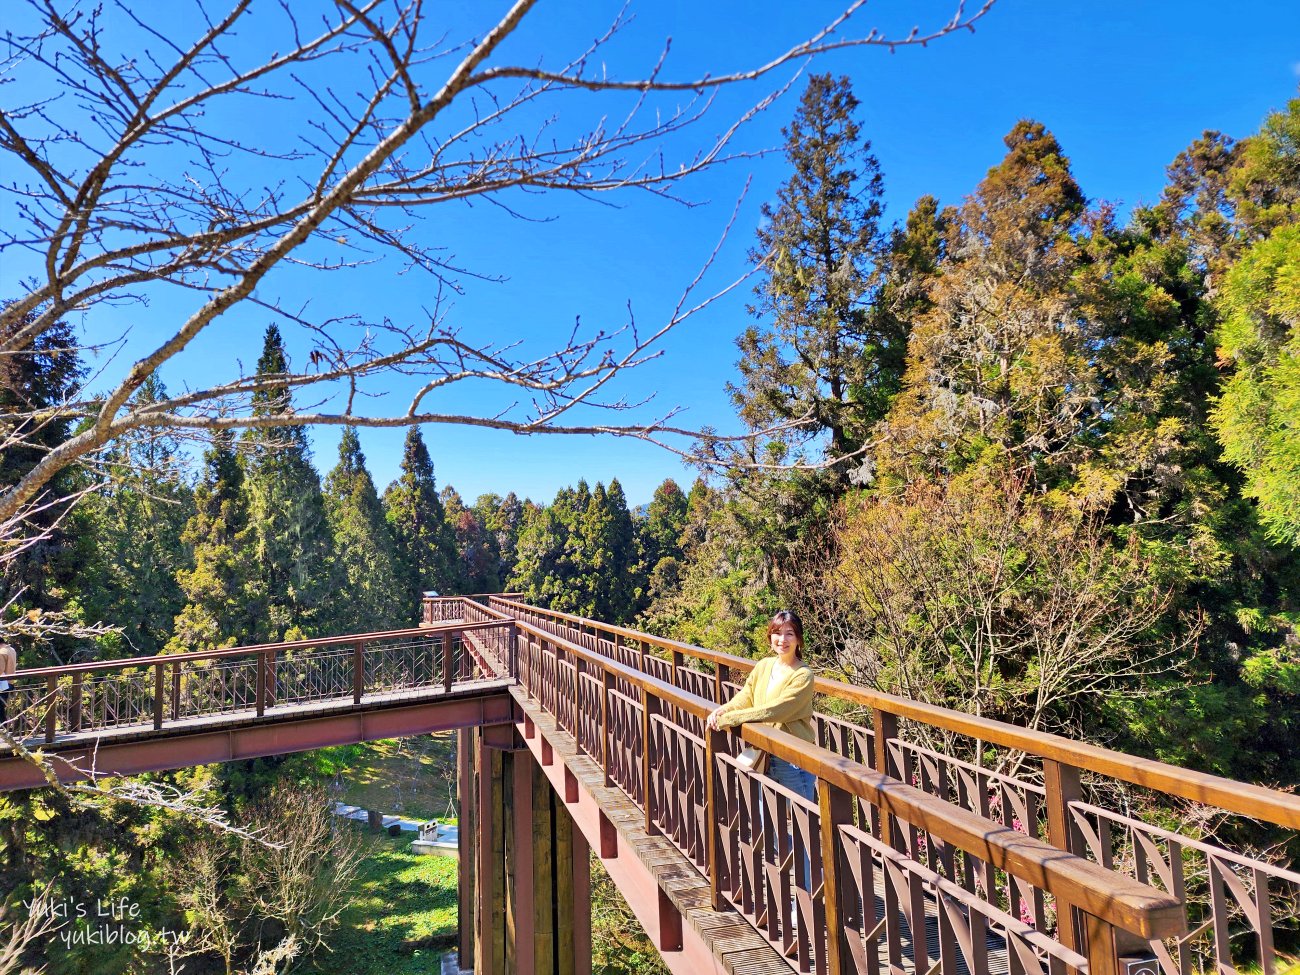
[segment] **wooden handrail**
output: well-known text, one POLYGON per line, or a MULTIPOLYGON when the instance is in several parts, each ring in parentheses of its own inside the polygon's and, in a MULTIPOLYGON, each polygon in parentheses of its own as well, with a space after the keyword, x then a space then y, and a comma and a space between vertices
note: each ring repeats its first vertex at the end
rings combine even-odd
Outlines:
MULTIPOLYGON (((886 811, 1113 925, 1149 939, 1178 936, 1186 931, 1184 908, 1177 898, 1020 832, 993 824, 984 818, 856 762, 778 730, 755 725, 744 725, 738 730, 742 739, 802 768, 850 794, 861 797, 886 811)), ((517 618, 519 630, 638 688, 646 695, 702 719, 715 708, 712 702, 636 670, 517 618)))
MULTIPOLYGON (((1292 829, 1300 829, 1300 796, 1138 757, 1044 732, 1036 732, 1008 723, 980 717, 818 676, 814 687, 820 693, 1054 761, 1292 829)), ((539 613, 598 629, 613 635, 645 642, 668 652, 678 653, 749 673, 757 661, 563 613, 502 599, 502 603, 522 611, 539 613)))
POLYGON ((430 636, 444 632, 485 628, 502 625, 502 619, 475 623, 447 621, 437 625, 376 632, 233 647, 209 651, 195 651, 179 654, 132 658, 20 670, 11 675, 10 679, 53 675, 58 676, 96 671, 151 667, 161 662, 168 663, 239 656, 304 647, 319 647, 352 645, 359 641, 366 642, 410 636, 430 636))

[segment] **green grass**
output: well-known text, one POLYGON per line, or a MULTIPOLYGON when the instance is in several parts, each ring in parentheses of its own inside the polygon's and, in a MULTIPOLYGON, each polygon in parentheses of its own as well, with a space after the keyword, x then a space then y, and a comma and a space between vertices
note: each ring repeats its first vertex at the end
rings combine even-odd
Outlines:
POLYGON ((318 764, 327 775, 338 772, 344 785, 343 792, 330 793, 345 803, 419 821, 437 818, 444 822, 455 815, 454 805, 449 813, 449 800, 455 796, 456 753, 454 732, 404 740, 386 740, 322 751, 318 764))
POLYGON ((410 834, 395 839, 384 834, 366 834, 367 855, 358 873, 352 902, 342 917, 342 926, 328 938, 333 952, 321 950, 304 969, 310 975, 436 975, 441 971, 440 954, 455 945, 457 932, 457 861, 453 858, 412 854, 410 834))

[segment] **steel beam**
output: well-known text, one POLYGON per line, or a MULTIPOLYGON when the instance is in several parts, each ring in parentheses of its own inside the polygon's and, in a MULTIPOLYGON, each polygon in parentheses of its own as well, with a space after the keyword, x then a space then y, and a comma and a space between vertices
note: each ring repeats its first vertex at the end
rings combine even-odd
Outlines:
MULTIPOLYGON (((309 750, 322 747, 471 727, 506 725, 513 721, 513 700, 500 688, 491 688, 487 693, 449 698, 441 695, 415 704, 377 705, 306 717, 289 712, 185 734, 170 734, 166 731, 127 741, 91 738, 63 747, 48 748, 44 754, 63 782, 86 780, 92 767, 96 775, 128 775, 309 750)), ((13 756, 0 757, 0 792, 40 787, 48 784, 42 770, 32 762, 13 756)))

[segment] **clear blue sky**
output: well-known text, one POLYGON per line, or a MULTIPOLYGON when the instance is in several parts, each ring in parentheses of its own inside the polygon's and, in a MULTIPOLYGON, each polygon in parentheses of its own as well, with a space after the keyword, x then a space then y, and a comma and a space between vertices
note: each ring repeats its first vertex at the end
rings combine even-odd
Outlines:
MULTIPOLYGON (((1241 0, 1233 5, 1203 0, 1001 0, 974 35, 951 36, 925 49, 858 49, 825 57, 814 68, 849 75, 862 105, 860 117, 885 173, 887 220, 899 220, 923 192, 956 204, 1002 155, 1001 137, 1020 117, 1038 118, 1057 134, 1087 195, 1128 208, 1158 198, 1168 162, 1205 128, 1243 137, 1294 94, 1300 75, 1300 4, 1278 0, 1241 0)), ((714 172, 683 187, 694 209, 637 195, 606 199, 617 208, 570 198, 532 197, 520 204, 539 224, 508 219, 492 207, 446 208, 426 218, 465 266, 507 279, 501 285, 470 280, 449 313, 469 337, 518 338, 537 350, 567 333, 577 315, 590 327, 618 326, 630 302, 642 329, 656 329, 713 248, 748 177, 753 184, 709 282, 716 287, 744 272, 759 208, 785 177, 785 163, 778 154, 714 172)), ((543 502, 582 476, 591 482, 620 478, 632 504, 645 502, 664 476, 687 482, 695 475, 667 452, 631 441, 515 436, 468 429, 425 427, 440 484, 453 484, 469 501, 485 491, 514 492, 543 502)), ((665 75, 679 77, 752 65, 815 28, 837 5, 721 0, 715 3, 641 2, 632 7, 636 19, 605 56, 612 72, 624 77, 654 60, 666 36, 674 40, 665 75)), ((747 288, 714 305, 665 339, 662 359, 628 374, 619 391, 634 400, 654 391, 655 401, 641 417, 682 405, 681 425, 735 429, 723 385, 734 373, 734 338, 748 323, 747 288)), ((286 280, 284 294, 312 294, 316 307, 361 308, 412 317, 430 301, 427 286, 388 267, 359 274, 286 280)), ((555 61, 595 34, 620 4, 541 2, 526 28, 502 51, 502 59, 555 61)), ((256 359, 267 314, 247 309, 198 342, 162 374, 169 387, 198 384, 256 359)), ((148 309, 98 309, 81 324, 101 335, 133 326, 123 361, 144 349, 185 305, 183 301, 157 301, 148 309)), ((859 18, 864 27, 933 24, 951 13, 951 2, 875 0, 859 18)), ((403 431, 361 430, 362 445, 380 490, 397 473, 403 431)), ((777 147, 802 86, 750 124, 740 143, 744 148, 777 147)), ((694 139, 714 133, 764 90, 752 85, 729 90, 694 139)), ((461 2, 428 6, 431 15, 481 25, 501 4, 461 2)), ((323 473, 334 463, 339 430, 328 428, 312 432, 316 463, 323 473)), ((22 262, 6 259, 0 267, 0 291, 11 292, 22 262)), ((486 390, 456 396, 456 409, 484 408, 486 390)), ((405 385, 394 381, 390 399, 398 401, 405 385)), ((106 379, 121 373, 116 362, 105 370, 106 379)))

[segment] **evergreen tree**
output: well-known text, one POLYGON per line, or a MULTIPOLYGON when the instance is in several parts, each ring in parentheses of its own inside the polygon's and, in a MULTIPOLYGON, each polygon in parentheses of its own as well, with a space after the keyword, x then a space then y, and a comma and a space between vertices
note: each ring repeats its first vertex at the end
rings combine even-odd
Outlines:
POLYGON ((497 592, 500 587, 500 556, 495 536, 487 528, 480 513, 466 506, 457 491, 449 485, 440 493, 449 526, 453 532, 459 557, 459 591, 463 593, 497 592))
POLYGON ((408 619, 417 619, 423 592, 432 590, 445 595, 461 592, 458 555, 455 538, 436 488, 433 463, 418 427, 412 426, 407 431, 399 479, 388 486, 383 498, 386 516, 395 543, 398 577, 405 596, 405 612, 408 619))
MULTIPOLYGON (((85 617, 108 622, 121 629, 100 639, 100 656, 146 656, 158 653, 172 635, 173 620, 187 602, 177 576, 192 565, 192 554, 182 537, 193 512, 193 497, 178 439, 163 428, 143 428, 117 439, 104 458, 105 484, 86 498, 78 527, 94 536, 94 549, 79 560, 81 567, 74 585, 85 617)), ((160 378, 151 374, 132 399, 139 407, 167 396, 160 378)))
POLYGON ((176 579, 187 600, 174 622, 174 631, 166 650, 173 653, 215 649, 255 641, 264 630, 265 607, 253 577, 255 569, 251 556, 256 534, 249 524, 248 500, 244 488, 244 468, 235 454, 232 434, 217 430, 204 457, 204 472, 194 492, 194 513, 186 526, 181 540, 192 548, 193 568, 179 571, 176 579))
POLYGON ((882 416, 901 374, 906 337, 905 323, 876 313, 872 306, 880 283, 879 262, 884 242, 879 225, 883 184, 878 163, 853 116, 859 104, 847 78, 813 75, 793 121, 784 131, 786 158, 794 172, 778 191, 776 205, 765 205, 753 261, 767 263, 752 312, 769 320, 771 325, 752 326, 739 338, 741 384, 728 387, 741 416, 752 429, 808 418, 814 427, 779 439, 793 446, 826 433, 831 456, 848 454, 862 444, 872 423, 882 416))
POLYGON ((487 529, 494 536, 500 560, 498 573, 502 587, 514 571, 517 558, 518 538, 523 526, 526 502, 522 502, 512 490, 503 498, 494 493, 481 495, 474 505, 475 510, 487 529))
POLYGON ((673 591, 679 582, 682 556, 681 538, 687 515, 687 497, 673 479, 667 479, 657 487, 647 508, 645 518, 637 523, 638 547, 640 553, 641 571, 646 581, 645 604, 649 603, 659 596, 673 591))
MULTIPOLYGON (((56 413, 39 420, 29 415, 57 408, 77 391, 85 370, 74 350, 77 345, 70 326, 60 322, 26 349, 0 357, 0 443, 21 437, 0 450, 0 489, 15 486, 45 453, 69 437, 69 421, 56 413)), ((16 552, 5 552, 0 565, 0 607, 7 606, 13 614, 63 612, 78 561, 73 542, 81 529, 67 522, 68 505, 55 502, 86 486, 76 472, 66 471, 55 480, 26 519, 24 534, 32 542, 16 552)), ((61 660, 65 641, 55 641, 59 645, 49 647, 54 662, 61 660)), ((14 322, 11 329, 21 329, 30 319, 14 322)))
POLYGON ((1247 141, 1235 183, 1239 191, 1256 190, 1255 198, 1241 200, 1245 215, 1242 237, 1257 237, 1228 272, 1216 306, 1222 317, 1216 337, 1221 364, 1234 367, 1213 414, 1214 428, 1224 448, 1224 456, 1247 476, 1246 494, 1258 502, 1261 518, 1274 539, 1300 548, 1300 272, 1300 102, 1296 98, 1285 111, 1271 114, 1259 134, 1247 141))
MULTIPOLYGON (((254 530, 255 590, 267 613, 259 637, 270 640, 325 633, 333 624, 328 600, 335 592, 332 545, 318 475, 311 463, 305 430, 299 426, 253 428, 245 437, 248 466, 245 482, 248 491, 250 523, 254 530)), ((253 394, 254 417, 278 416, 292 411, 291 390, 278 379, 287 373, 287 360, 279 330, 273 323, 267 329, 257 372, 266 385, 253 394)))
POLYGON ((333 616, 336 628, 351 632, 371 632, 398 628, 412 623, 416 618, 407 614, 409 605, 400 583, 396 546, 360 446, 356 427, 344 427, 340 443, 338 465, 327 475, 324 486, 325 504, 334 545, 336 569, 341 586, 333 616))

